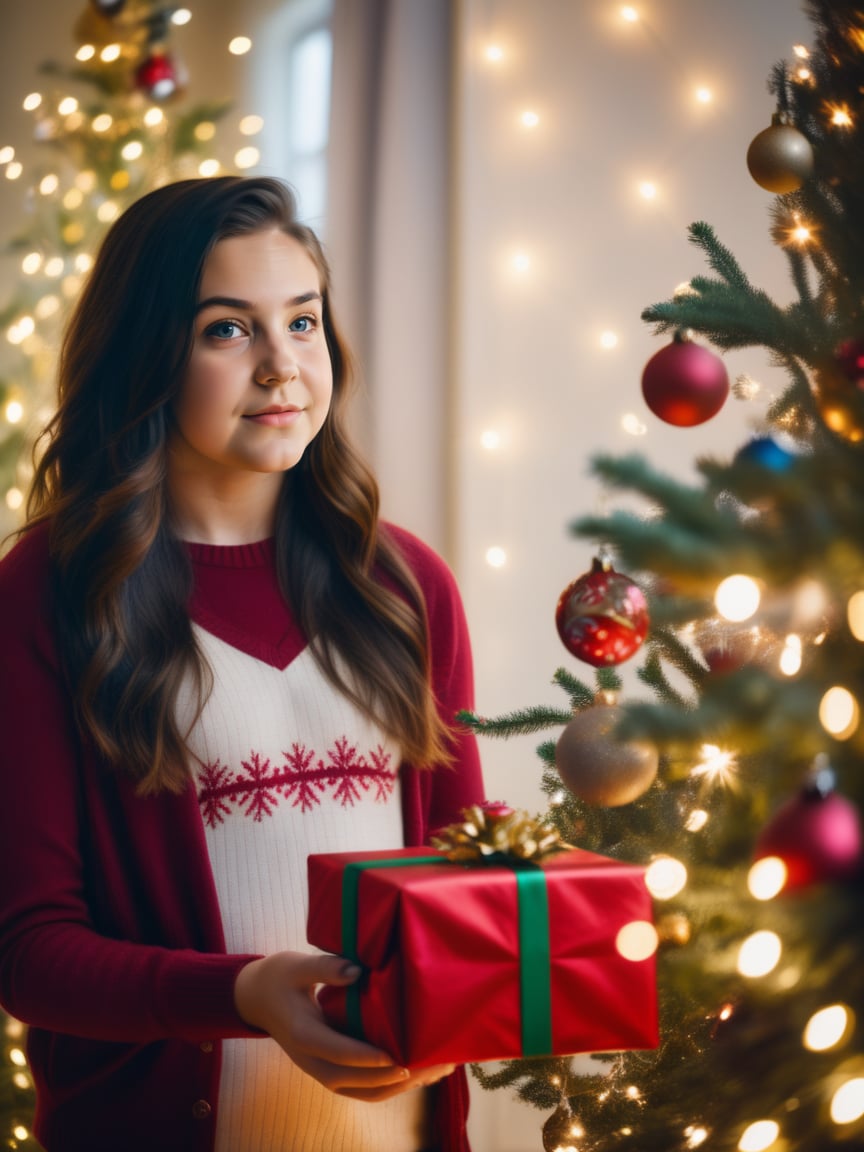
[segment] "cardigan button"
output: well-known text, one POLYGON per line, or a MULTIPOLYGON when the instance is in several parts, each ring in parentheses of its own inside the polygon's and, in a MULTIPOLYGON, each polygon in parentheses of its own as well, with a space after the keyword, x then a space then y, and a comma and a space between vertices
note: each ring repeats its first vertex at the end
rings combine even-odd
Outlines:
POLYGON ((201 1051, 205 1053, 212 1053, 214 1049, 214 1042, 210 1040, 206 1040, 201 1042, 199 1046, 201 1051))
POLYGON ((203 1120, 208 1118, 212 1112, 211 1105, 205 1100, 202 1099, 195 1102, 192 1107, 192 1115, 197 1120, 203 1120))

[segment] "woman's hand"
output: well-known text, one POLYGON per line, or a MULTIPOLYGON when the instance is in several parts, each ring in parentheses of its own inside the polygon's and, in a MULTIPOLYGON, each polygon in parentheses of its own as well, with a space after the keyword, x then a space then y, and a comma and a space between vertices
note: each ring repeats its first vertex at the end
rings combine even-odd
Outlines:
POLYGON ((249 962, 237 975, 234 993, 236 1007, 243 1020, 271 1035, 297 1066, 335 1093, 366 1101, 380 1101, 418 1087, 428 1086, 454 1070, 453 1064, 427 1067, 414 1071, 394 1064, 386 1052, 334 1030, 325 1021, 315 995, 315 987, 320 984, 349 985, 360 977, 360 969, 344 959, 329 955, 280 952, 249 962))

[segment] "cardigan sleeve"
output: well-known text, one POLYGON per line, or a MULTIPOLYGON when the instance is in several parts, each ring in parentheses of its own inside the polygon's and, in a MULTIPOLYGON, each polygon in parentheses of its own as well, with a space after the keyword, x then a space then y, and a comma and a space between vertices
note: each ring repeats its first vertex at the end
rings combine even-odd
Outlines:
MULTIPOLYGON (((77 733, 52 634, 46 529, 41 525, 24 536, 0 564, 0 783, 0 1002, 11 1015, 35 1027, 97 1039, 134 1042, 173 1037, 195 1040, 252 1034, 234 1009, 233 986, 237 971, 251 958, 195 948, 197 927, 183 924, 171 946, 165 947, 163 924, 153 925, 153 908, 160 906, 139 874, 154 870, 136 866, 129 836, 145 841, 158 822, 159 802, 141 801, 130 784, 121 785, 89 756, 77 733), (147 810, 143 830, 123 822, 137 804, 147 810), (123 786, 131 800, 124 813, 123 786)), ((182 889, 189 877, 179 874, 155 884, 167 892, 163 919, 179 921, 177 900, 166 884, 182 889)), ((184 801, 174 795, 162 805, 167 812, 179 812, 184 801)), ((183 819, 163 834, 176 840, 183 819)), ((171 850, 150 837, 152 852, 171 850)))
POLYGON ((410 814, 406 814, 406 842, 422 843, 439 828, 458 819, 463 808, 483 802, 484 794, 480 756, 475 735, 457 723, 455 716, 461 710, 474 710, 473 664, 470 639, 463 605, 454 574, 443 559, 420 539, 403 529, 387 524, 386 529, 399 547, 423 592, 429 628, 432 684, 439 713, 450 734, 451 764, 412 769, 422 800, 421 828, 414 828, 410 814))

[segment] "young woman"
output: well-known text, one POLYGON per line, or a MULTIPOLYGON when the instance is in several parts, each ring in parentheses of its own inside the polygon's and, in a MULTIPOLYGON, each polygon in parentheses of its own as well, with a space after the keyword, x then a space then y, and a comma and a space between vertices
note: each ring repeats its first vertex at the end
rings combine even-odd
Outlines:
POLYGON ((50 1152, 211 1152, 377 1152, 464 1151, 467 1090, 463 1070, 397 1068, 385 1053, 329 1029, 316 1005, 315 986, 356 980, 356 969, 305 944, 307 854, 419 844, 483 795, 476 746, 452 721, 457 709, 472 706, 471 661, 463 612, 452 576, 439 558, 413 536, 379 520, 376 485, 345 434, 350 362, 333 320, 327 264, 315 236, 296 221, 292 195, 278 180, 231 177, 169 184, 136 202, 110 230, 68 329, 60 364, 59 405, 34 480, 26 529, 0 565, 0 774, 0 1002, 28 1025, 30 1062, 37 1088, 36 1136, 50 1152))

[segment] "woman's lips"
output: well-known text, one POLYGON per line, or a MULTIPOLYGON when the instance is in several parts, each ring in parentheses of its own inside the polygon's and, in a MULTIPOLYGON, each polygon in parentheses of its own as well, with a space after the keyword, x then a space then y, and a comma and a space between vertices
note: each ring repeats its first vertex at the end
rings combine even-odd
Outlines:
POLYGON ((243 417, 256 423, 276 427, 283 427, 288 426, 295 422, 300 415, 302 410, 297 408, 288 408, 284 409, 270 408, 243 417))

